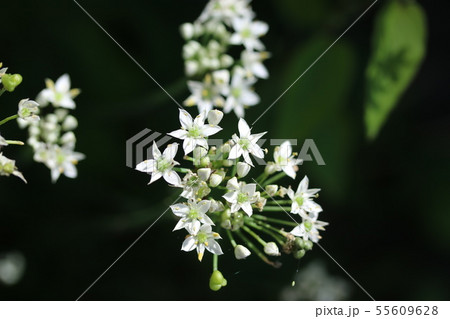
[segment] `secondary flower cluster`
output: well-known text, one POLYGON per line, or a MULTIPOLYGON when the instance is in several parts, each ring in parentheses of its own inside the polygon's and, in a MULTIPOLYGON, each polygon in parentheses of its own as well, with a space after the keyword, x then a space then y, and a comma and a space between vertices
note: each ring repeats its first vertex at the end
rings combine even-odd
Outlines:
POLYGON ((35 113, 45 113, 45 115, 41 115, 41 121, 24 121, 21 116, 18 120, 20 128, 28 127, 29 138, 27 143, 32 146, 34 151, 34 161, 43 163, 50 169, 52 182, 56 182, 62 174, 70 178, 77 178, 77 172, 76 164, 86 156, 75 151, 76 137, 73 131, 77 128, 78 122, 76 118, 68 113, 70 109, 75 109, 76 105, 73 99, 80 93, 80 89, 71 89, 70 75, 64 74, 55 83, 49 79, 46 80, 46 88, 40 92, 37 98, 37 102, 42 106, 40 110, 36 109, 35 113), (51 109, 45 107, 52 105, 51 109))
MULTIPOLYGON (((157 145, 153 143, 153 158, 138 164, 136 169, 151 174, 150 184, 162 177, 169 185, 183 189, 180 196, 184 198, 182 202, 171 206, 172 213, 180 219, 173 230, 184 230, 188 233, 181 247, 183 251, 196 250, 199 260, 203 260, 205 249, 216 257, 224 253, 218 241, 226 236, 233 247, 236 259, 245 259, 253 252, 266 263, 276 267, 280 264, 269 259, 269 256, 279 256, 281 252, 293 254, 295 258, 301 258, 320 238, 319 232, 327 223, 317 220, 322 208, 313 201, 320 189, 309 189, 308 178, 304 177, 295 191, 290 187, 286 188, 275 183, 286 175, 294 179, 301 160, 296 159, 289 140, 274 149, 273 160, 268 163, 260 176, 256 178, 248 178, 253 164, 251 157, 262 160, 266 154, 256 142, 266 133, 253 134, 246 121, 241 118, 238 123, 239 136, 235 133, 229 141, 217 146, 209 146, 207 139, 222 130, 219 124, 224 114, 219 109, 201 113, 194 119, 188 112, 180 109, 179 116, 181 128, 168 134, 183 141, 184 159, 192 163, 192 167, 181 168, 175 158, 178 151, 178 143, 172 143, 161 153, 157 145), (291 215, 301 215, 302 223, 297 223, 291 215), (261 212, 278 212, 267 216, 261 212), (290 227, 288 231, 275 225, 290 227)), ((210 286, 220 288, 217 283, 210 286)))
POLYGON ((187 106, 198 106, 199 113, 211 111, 214 107, 220 107, 227 113, 234 111, 239 118, 244 117, 245 108, 259 103, 260 98, 253 90, 252 86, 256 83, 258 78, 268 79, 268 71, 262 62, 269 57, 260 38, 268 32, 268 25, 263 22, 254 20, 255 16, 249 4, 250 0, 214 0, 209 2, 200 17, 193 23, 186 23, 181 26, 181 33, 187 42, 183 49, 183 57, 185 61, 185 73, 193 79, 187 83, 192 94, 183 102, 187 106), (234 57, 228 53, 230 46, 239 46, 243 50, 234 57))
MULTIPOLYGON (((22 99, 18 105, 18 110, 16 114, 7 117, 0 121, 0 126, 1 126, 14 119, 19 119, 26 123, 35 123, 39 121, 39 116, 37 116, 39 104, 34 101, 27 99, 22 99)), ((7 68, 2 68, 2 63, 0 63, 0 84, 3 86, 0 90, 0 96, 5 92, 13 92, 17 86, 21 84, 22 80, 22 76, 19 74, 7 74, 7 68)), ((21 178, 26 184, 26 181, 22 173, 18 169, 15 164, 15 160, 9 159, 0 152, 0 176, 8 176, 12 175, 21 178)), ((6 140, 0 133, 0 150, 4 147, 10 145, 24 145, 23 142, 15 140, 6 140)))

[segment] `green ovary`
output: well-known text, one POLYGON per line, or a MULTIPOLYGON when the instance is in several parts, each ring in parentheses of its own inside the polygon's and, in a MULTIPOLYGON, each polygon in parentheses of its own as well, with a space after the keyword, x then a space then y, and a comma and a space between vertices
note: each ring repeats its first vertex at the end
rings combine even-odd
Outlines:
POLYGON ((188 214, 187 217, 190 219, 198 219, 199 215, 198 211, 194 209, 191 209, 188 214))
POLYGON ((312 223, 310 221, 307 221, 303 222, 303 224, 305 228, 306 231, 309 232, 310 232, 312 228, 312 223))
POLYGON ((197 239, 199 243, 205 243, 207 241, 208 237, 206 233, 200 233, 197 235, 197 239))
POLYGON ((191 127, 188 131, 188 136, 194 138, 202 137, 201 136, 201 130, 196 126, 191 127))
POLYGON ((250 141, 248 139, 244 138, 239 140, 239 145, 245 150, 247 150, 250 144, 250 141))
POLYGON ((232 96, 236 98, 239 98, 241 96, 242 92, 243 91, 239 88, 233 88, 231 91, 232 96))
POLYGON ((157 169, 159 172, 163 172, 169 169, 171 166, 170 162, 166 159, 164 158, 160 158, 157 162, 157 169))
POLYGON ((297 197, 295 200, 299 207, 301 207, 303 205, 304 201, 303 197, 297 197))
POLYGON ((238 203, 243 203, 248 201, 248 197, 247 195, 243 193, 239 193, 237 199, 238 203))

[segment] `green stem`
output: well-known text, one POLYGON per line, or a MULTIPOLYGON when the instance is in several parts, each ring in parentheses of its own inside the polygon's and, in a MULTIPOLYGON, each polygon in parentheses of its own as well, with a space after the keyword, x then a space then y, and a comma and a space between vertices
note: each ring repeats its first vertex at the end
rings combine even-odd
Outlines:
POLYGON ((6 118, 1 121, 0 122, 0 126, 8 122, 9 121, 16 119, 20 116, 16 114, 12 116, 6 118))
POLYGON ((274 212, 283 211, 290 211, 291 207, 283 206, 264 206, 263 211, 270 211, 274 212))
POLYGON ((268 205, 287 204, 292 204, 292 200, 274 200, 272 201, 268 201, 267 203, 268 205))
POLYGON ((263 246, 266 246, 267 244, 260 236, 251 230, 251 229, 244 225, 245 226, 241 226, 243 227, 241 228, 249 234, 263 246))
POLYGON ((265 187, 265 186, 273 183, 286 176, 287 175, 283 172, 281 172, 279 173, 271 178, 270 178, 261 185, 264 187, 265 187))
POLYGON ((265 179, 269 176, 266 172, 263 172, 261 175, 256 178, 256 180, 259 184, 263 183, 265 179))
POLYGON ((213 272, 218 270, 218 255, 214 254, 213 255, 213 272))
POLYGON ((233 236, 230 230, 226 229, 227 234, 232 245, 234 249, 237 245, 236 241, 235 241, 233 236))
POLYGON ((284 246, 285 244, 285 243, 279 234, 275 233, 272 231, 268 229, 256 224, 251 221, 251 219, 246 219, 245 221, 246 225, 247 225, 263 232, 267 234, 277 241, 280 246, 284 246))
POLYGON ((260 220, 255 220, 250 217, 244 217, 247 218, 251 223, 255 223, 262 227, 269 229, 280 235, 284 237, 286 237, 288 233, 271 225, 260 220))
POLYGON ((172 169, 177 172, 183 173, 187 173, 191 170, 184 168, 173 167, 172 169))
POLYGON ((298 226, 298 223, 294 222, 287 221, 274 218, 270 218, 265 216, 254 214, 253 213, 252 218, 257 219, 264 221, 271 222, 288 226, 298 226))
POLYGON ((234 160, 234 164, 232 168, 231 177, 234 177, 236 175, 237 169, 237 160, 234 160))
POLYGON ((6 143, 10 145, 21 145, 21 146, 25 144, 21 141, 11 140, 5 140, 6 143))
POLYGON ((3 87, 0 91, 0 96, 6 91, 5 87, 4 89, 3 87))

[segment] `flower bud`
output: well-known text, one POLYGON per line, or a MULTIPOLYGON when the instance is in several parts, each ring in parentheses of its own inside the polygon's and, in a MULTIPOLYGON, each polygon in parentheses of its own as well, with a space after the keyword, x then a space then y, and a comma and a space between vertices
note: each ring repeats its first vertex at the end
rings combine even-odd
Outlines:
POLYGON ((244 259, 252 254, 251 253, 245 246, 241 245, 237 245, 234 250, 234 252, 236 259, 241 260, 239 259, 244 259))
POLYGON ((202 181, 200 186, 197 191, 197 197, 202 198, 208 195, 211 191, 211 190, 206 183, 202 181))
POLYGON ((202 168, 198 170, 197 173, 201 181, 207 181, 211 174, 211 169, 209 168, 202 168))
POLYGON ((288 189, 284 187, 280 187, 280 189, 278 195, 283 198, 284 198, 284 197, 287 193, 288 189))
POLYGON ((212 125, 218 125, 221 121, 224 115, 223 112, 222 112, 218 110, 210 110, 208 114, 208 123, 212 125))
POLYGON ((212 187, 216 187, 223 181, 223 177, 221 175, 214 173, 210 176, 209 186, 210 185, 212 187))
POLYGON ((237 173, 240 178, 242 178, 246 176, 249 172, 251 168, 252 167, 248 164, 244 162, 240 162, 238 163, 237 164, 237 173))
POLYGON ((297 259, 301 259, 306 253, 307 252, 303 249, 296 251, 293 253, 294 258, 297 259))
POLYGON ((193 157, 196 159, 200 159, 206 156, 207 154, 207 150, 205 148, 201 147, 196 147, 193 151, 193 157))
POLYGON ((199 70, 199 64, 197 61, 189 60, 185 62, 185 71, 188 76, 192 76, 196 74, 199 70))
POLYGON ((230 55, 224 54, 220 57, 221 68, 227 68, 231 66, 234 62, 234 60, 230 55))
POLYGON ((63 130, 67 131, 71 131, 77 128, 78 124, 78 123, 77 119, 73 116, 72 115, 68 115, 65 119, 62 125, 63 130))
POLYGON ((265 172, 267 175, 271 175, 275 173, 277 171, 277 167, 276 167, 275 163, 271 162, 268 162, 265 168, 265 172))
POLYGON ((194 28, 193 24, 189 23, 185 23, 180 26, 180 32, 182 36, 185 40, 190 40, 194 35, 194 28))
POLYGON ((68 132, 67 132, 63 135, 62 135, 61 139, 61 143, 65 145, 74 145, 76 142, 76 138, 74 133, 70 131, 68 132))
POLYGON ((267 255, 272 256, 279 256, 280 254, 278 247, 275 242, 268 242, 264 247, 264 251, 267 255))
POLYGON ((200 166, 202 167, 206 167, 210 165, 211 162, 209 157, 207 156, 202 158, 201 158, 200 162, 200 166))
POLYGON ((3 87, 9 92, 13 92, 18 85, 20 85, 23 79, 21 75, 19 74, 5 74, 1 76, 3 87))
POLYGON ((265 188, 265 190, 268 195, 272 197, 275 196, 278 190, 278 185, 267 185, 265 188))
POLYGON ((225 154, 226 154, 230 153, 231 149, 231 147, 229 143, 228 142, 224 144, 221 147, 221 152, 225 154))
POLYGON ((217 270, 215 270, 212 274, 210 278, 209 285, 211 290, 216 291, 220 290, 222 287, 227 285, 227 281, 223 276, 221 272, 217 270))
POLYGON ((308 240, 307 240, 305 241, 304 242, 304 249, 307 250, 312 250, 313 246, 313 242, 312 242, 308 240))
POLYGON ((212 199, 211 202, 210 209, 209 207, 209 212, 213 213, 214 212, 220 212, 224 210, 224 206, 222 202, 221 201, 217 201, 212 199))
POLYGON ((233 160, 223 160, 222 164, 224 165, 222 166, 229 167, 233 166, 234 162, 233 160))

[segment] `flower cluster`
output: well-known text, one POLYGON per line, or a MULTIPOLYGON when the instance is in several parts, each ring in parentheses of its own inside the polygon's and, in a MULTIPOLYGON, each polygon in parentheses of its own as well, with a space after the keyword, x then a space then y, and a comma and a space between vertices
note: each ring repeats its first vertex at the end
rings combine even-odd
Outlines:
MULTIPOLYGON (((0 126, 1 126, 14 119, 20 119, 26 123, 35 123, 39 121, 39 116, 35 115, 39 112, 38 108, 39 104, 27 98, 20 101, 18 105, 18 109, 16 114, 7 117, 0 121, 0 126)), ((7 74, 7 68, 2 68, 2 63, 0 63, 0 83, 2 87, 0 90, 0 96, 6 92, 13 92, 17 86, 21 84, 22 80, 22 76, 19 74, 7 74)), ((21 178, 26 184, 26 181, 22 173, 18 169, 15 164, 15 160, 9 159, 0 152, 0 176, 11 176, 11 175, 21 178)), ((6 140, 0 133, 0 150, 4 147, 10 145, 24 145, 23 142, 15 140, 6 140)))
POLYGON ((263 22, 254 20, 255 15, 249 4, 250 0, 215 0, 209 2, 200 17, 193 23, 186 23, 181 26, 181 33, 187 42, 183 49, 183 57, 185 61, 185 71, 187 76, 192 79, 187 83, 191 94, 183 103, 187 106, 197 106, 200 113, 209 111, 215 107, 220 107, 227 113, 234 111, 239 118, 244 117, 244 108, 259 104, 260 98, 252 89, 258 78, 268 79, 268 71, 262 62, 269 57, 260 38, 268 32, 268 25, 263 22), (232 56, 228 50, 233 46, 237 46, 243 48, 237 56, 232 56))
POLYGON ((25 121, 22 116, 18 119, 19 125, 23 128, 28 127, 29 138, 27 143, 32 146, 34 151, 34 161, 43 163, 50 169, 52 182, 56 182, 62 174, 70 178, 77 178, 77 170, 76 165, 78 161, 84 159, 84 155, 75 151, 76 137, 73 131, 77 128, 78 122, 76 118, 69 114, 69 110, 75 109, 76 105, 73 99, 80 93, 80 89, 71 89, 70 75, 64 74, 55 83, 49 79, 46 80, 46 88, 39 93, 36 99, 38 103, 31 101, 23 101, 24 108, 28 102, 29 106, 39 103, 40 109, 34 109, 32 113, 36 114, 43 113, 40 121, 25 121), (50 104, 52 108, 47 108, 50 104))
POLYGON ((273 161, 269 161, 259 176, 252 174, 252 169, 256 169, 254 162, 261 163, 269 151, 258 144, 266 132, 254 133, 245 120, 243 109, 244 105, 255 105, 259 99, 249 87, 256 81, 256 77, 267 77, 267 72, 261 63, 263 46, 259 39, 268 29, 267 24, 253 20, 254 14, 250 9, 248 0, 211 0, 195 24, 183 24, 182 29, 185 38, 190 40, 184 48, 188 75, 203 76, 203 82, 189 81, 188 85, 192 94, 186 101, 186 105, 198 105, 199 113, 195 118, 183 108, 179 110, 180 128, 168 134, 181 141, 185 160, 190 165, 184 167, 176 160, 179 143, 170 143, 163 152, 153 143, 153 157, 137 165, 136 169, 151 175, 150 184, 162 178, 171 186, 181 189, 180 202, 170 207, 174 215, 179 219, 173 230, 188 232, 180 248, 185 252, 196 251, 198 260, 202 261, 206 250, 213 255, 213 272, 210 278, 210 288, 215 291, 226 285, 227 281, 218 269, 218 257, 225 251, 220 247, 227 238, 234 251, 235 259, 242 260, 254 254, 270 266, 278 267, 282 264, 273 258, 285 253, 300 259, 320 240, 320 233, 327 224, 317 219, 323 208, 314 201, 320 189, 309 189, 309 180, 305 175, 294 192, 291 186, 284 187, 277 182, 286 177, 296 179, 299 166, 302 162, 293 151, 291 143, 287 140, 273 150, 273 161), (237 125, 238 134, 234 134, 223 143, 213 146, 208 143, 208 139, 222 131, 220 124, 224 114, 214 107, 224 107, 225 114, 233 109, 239 118, 237 125), (241 61, 235 63, 225 52, 228 45, 239 45, 245 46, 241 61), (203 46, 194 39, 210 39, 203 46), (300 223, 295 220, 297 214, 303 219, 300 223), (232 66, 231 75, 227 68, 232 66), (215 56, 210 52, 212 46, 215 56), (224 65, 223 60, 230 62, 224 65))

